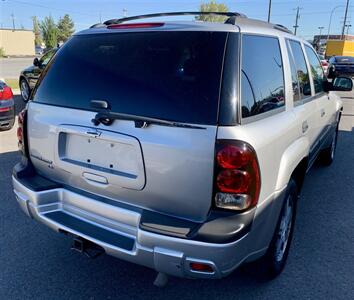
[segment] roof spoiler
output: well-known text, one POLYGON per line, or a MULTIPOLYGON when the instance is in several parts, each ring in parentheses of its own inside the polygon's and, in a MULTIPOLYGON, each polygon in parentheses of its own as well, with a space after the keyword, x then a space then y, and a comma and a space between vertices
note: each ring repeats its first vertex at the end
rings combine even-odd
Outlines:
POLYGON ((246 15, 240 13, 234 12, 205 12, 196 11, 192 12, 175 12, 159 13, 140 15, 129 17, 122 18, 118 19, 114 19, 108 20, 103 23, 99 23, 92 26, 89 28, 94 28, 105 27, 110 25, 119 24, 130 21, 134 20, 138 20, 142 19, 159 17, 170 16, 180 16, 195 15, 193 16, 208 15, 223 16, 228 17, 228 18, 225 23, 227 24, 231 24, 235 25, 237 17, 246 18, 246 15))

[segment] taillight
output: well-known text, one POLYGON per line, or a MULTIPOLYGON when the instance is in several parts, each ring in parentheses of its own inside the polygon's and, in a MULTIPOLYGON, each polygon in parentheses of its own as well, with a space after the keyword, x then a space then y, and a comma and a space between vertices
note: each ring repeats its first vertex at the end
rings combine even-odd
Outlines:
POLYGON ((164 25, 164 23, 158 23, 154 22, 156 23, 136 23, 120 24, 116 24, 108 25, 107 28, 110 29, 134 29, 145 28, 149 28, 160 27, 164 25))
POLYGON ((27 113, 27 109, 23 109, 18 115, 18 126, 17 131, 18 145, 20 152, 22 152, 23 155, 27 157, 26 138, 27 113))
POLYGON ((5 86, 1 89, 0 90, 0 101, 3 100, 8 100, 13 98, 13 93, 10 87, 6 86, 5 86))
POLYGON ((320 63, 323 65, 321 66, 328 66, 328 62, 324 61, 320 63))
POLYGON ((243 211, 253 207, 257 205, 260 191, 261 180, 258 162, 256 154, 253 148, 249 144, 239 141, 219 140, 216 145, 215 189, 215 206, 219 208, 243 211))

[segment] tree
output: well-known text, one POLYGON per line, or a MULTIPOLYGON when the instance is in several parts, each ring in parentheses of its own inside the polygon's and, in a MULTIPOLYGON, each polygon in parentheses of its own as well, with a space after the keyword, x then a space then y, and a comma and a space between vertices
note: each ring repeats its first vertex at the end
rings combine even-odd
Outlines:
POLYGON ((55 23, 53 18, 50 15, 49 17, 45 17, 45 19, 40 23, 40 27, 46 47, 50 49, 57 47, 58 41, 58 29, 55 23))
POLYGON ((41 34, 40 25, 36 16, 34 16, 32 17, 33 27, 33 31, 35 35, 35 45, 37 46, 41 46, 43 42, 41 34))
MULTIPOLYGON (((214 0, 212 0, 207 3, 202 3, 200 6, 200 11, 203 12, 227 12, 229 11, 228 7, 224 4, 222 3, 218 3, 214 0)), ((201 15, 196 17, 197 20, 211 22, 223 22, 228 18, 223 16, 209 15, 201 15)))
POLYGON ((58 26, 58 41, 60 41, 65 42, 74 32, 74 23, 68 14, 65 14, 64 17, 59 19, 58 26))

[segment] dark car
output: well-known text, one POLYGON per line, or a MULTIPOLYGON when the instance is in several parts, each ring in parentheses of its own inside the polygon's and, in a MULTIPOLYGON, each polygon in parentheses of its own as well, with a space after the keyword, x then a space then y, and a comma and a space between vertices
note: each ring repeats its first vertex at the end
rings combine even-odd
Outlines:
POLYGON ((19 82, 21 93, 23 99, 26 103, 29 100, 30 94, 32 90, 36 84, 43 70, 55 53, 56 53, 57 49, 52 49, 48 51, 39 59, 38 58, 34 58, 33 65, 29 67, 22 71, 20 75, 19 82))
POLYGON ((13 127, 15 120, 15 112, 13 94, 11 88, 4 83, 4 82, 0 80, 0 131, 9 130, 13 127))
POLYGON ((329 59, 328 76, 330 78, 335 78, 341 75, 354 76, 354 57, 346 56, 334 56, 329 59))

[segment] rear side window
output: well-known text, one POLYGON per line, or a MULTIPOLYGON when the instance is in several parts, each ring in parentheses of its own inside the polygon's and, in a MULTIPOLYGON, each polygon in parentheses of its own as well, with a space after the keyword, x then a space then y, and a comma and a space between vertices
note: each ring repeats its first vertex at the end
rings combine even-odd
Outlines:
POLYGON ((308 58, 311 70, 312 77, 314 82, 315 94, 323 92, 323 88, 324 74, 320 61, 312 48, 308 46, 305 46, 306 53, 308 58))
POLYGON ((122 113, 182 122, 215 125, 217 121, 219 94, 224 52, 227 36, 225 32, 165 32, 160 32, 95 34, 75 36, 64 45, 50 63, 33 96, 33 100, 43 103, 73 108, 90 110, 90 100, 104 100, 110 103, 112 111, 122 113))
POLYGON ((242 116, 244 118, 261 114, 285 106, 284 89, 284 82, 283 65, 281 56, 281 52, 278 39, 274 37, 270 37, 251 35, 243 35, 242 40, 241 96, 242 116))
POLYGON ((311 96, 311 87, 309 78, 309 74, 304 54, 300 43, 295 41, 290 40, 289 39, 288 44, 290 48, 293 60, 295 65, 300 91, 300 99, 303 99, 309 96, 311 96))

